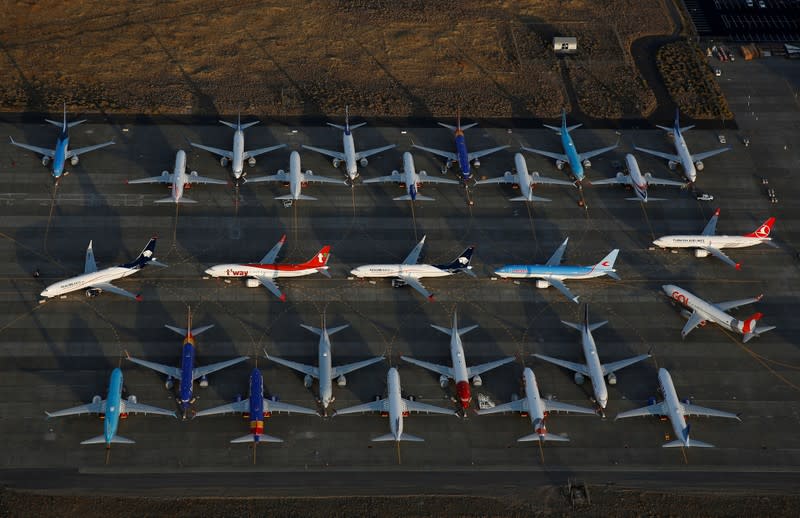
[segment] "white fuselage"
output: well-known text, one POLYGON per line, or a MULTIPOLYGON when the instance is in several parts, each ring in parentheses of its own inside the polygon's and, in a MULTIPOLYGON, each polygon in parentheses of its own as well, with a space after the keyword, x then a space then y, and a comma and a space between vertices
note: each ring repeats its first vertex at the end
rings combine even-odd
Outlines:
POLYGON ((451 339, 450 347, 452 370, 453 368, 453 378, 456 383, 457 384, 469 381, 468 376, 468 371, 462 342, 457 329, 453 329, 451 339))
POLYGON ((48 298, 57 296, 82 289, 89 289, 93 284, 107 283, 136 273, 139 270, 135 268, 124 268, 119 266, 115 266, 94 272, 82 274, 47 286, 45 290, 41 292, 40 296, 48 298))
POLYGON ((410 277, 418 279, 426 277, 440 277, 452 275, 452 273, 427 264, 372 264, 357 267, 349 272, 353 275, 360 278, 410 277))
POLYGON ((232 157, 232 172, 235 179, 240 179, 243 173, 244 155, 244 133, 241 129, 237 129, 234 134, 233 138, 232 157))
POLYGON ((297 265, 285 264, 255 264, 222 264, 213 266, 204 271, 208 275, 215 278, 224 277, 237 277, 241 278, 256 277, 266 277, 271 279, 289 277, 297 277, 309 275, 318 272, 321 268, 301 268, 297 265))
POLYGON ((608 392, 601 364, 594 339, 588 328, 584 325, 582 329, 582 346, 587 368, 592 385, 594 395, 597 403, 601 408, 605 409, 608 402, 608 392))
POLYGON ((318 348, 318 362, 320 402, 326 410, 334 399, 332 388, 332 369, 331 346, 329 337, 327 330, 323 329, 318 348))
POLYGON ((541 399, 537 382, 533 371, 529 368, 525 368, 523 375, 528 416, 530 420, 535 432, 541 436, 546 435, 545 416, 545 408, 541 399))
POLYGON ((686 178, 691 182, 696 182, 697 171, 684 138, 680 131, 673 131, 675 149, 686 178))
POLYGON ((173 180, 171 196, 176 203, 182 198, 185 186, 188 182, 188 177, 186 174, 186 153, 182 150, 177 150, 173 172, 173 180))
POLYGON ((413 192, 417 192, 419 187, 420 178, 416 171, 413 156, 408 152, 403 152, 403 177, 402 179, 405 184, 407 193, 411 194, 413 187, 413 192))
POLYGON ((766 242, 771 241, 771 238, 764 238, 741 236, 713 235, 712 236, 698 235, 671 235, 661 237, 652 243, 662 248, 700 248, 709 247, 718 249, 729 248, 741 248, 754 246, 766 242))
POLYGON ((387 396, 388 402, 388 410, 390 425, 390 430, 395 439, 400 441, 403 431, 403 420, 405 412, 405 405, 402 398, 399 374, 396 368, 391 368, 388 372, 387 378, 388 392, 387 396))
POLYGON ((648 195, 647 191, 648 187, 648 182, 641 173, 637 160, 633 155, 629 153, 625 156, 627 168, 629 172, 629 176, 630 184, 638 198, 643 202, 648 202, 648 195))
POLYGON ((344 132, 343 137, 343 145, 346 173, 350 180, 354 180, 358 175, 356 155, 353 136, 351 132, 344 132))
POLYGON ((703 321, 711 321, 741 335, 743 327, 743 322, 735 318, 686 290, 674 285, 665 285, 661 287, 665 293, 672 298, 683 305, 697 312, 703 319, 703 321))
POLYGON ((290 193, 294 199, 298 199, 301 193, 303 178, 303 173, 302 173, 300 156, 297 151, 293 151, 290 155, 290 164, 288 177, 289 181, 290 193))
POLYGON ((514 159, 517 179, 517 183, 520 189, 520 195, 531 200, 532 194, 532 189, 533 181, 528 169, 526 161, 524 157, 521 153, 516 153, 514 159))
POLYGON ((669 372, 665 368, 660 368, 658 374, 659 386, 664 398, 664 403, 668 412, 667 416, 671 423, 676 438, 686 443, 684 431, 687 425, 685 420, 683 407, 679 399, 669 372))

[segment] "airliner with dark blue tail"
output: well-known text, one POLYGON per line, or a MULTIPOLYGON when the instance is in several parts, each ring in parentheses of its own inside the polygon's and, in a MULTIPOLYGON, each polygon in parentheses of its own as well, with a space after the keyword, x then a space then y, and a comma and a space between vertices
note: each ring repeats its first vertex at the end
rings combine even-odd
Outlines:
POLYGON ((192 321, 191 312, 189 312, 187 329, 166 325, 164 326, 184 337, 180 366, 174 367, 147 361, 128 356, 128 360, 166 375, 165 387, 169 390, 173 389, 174 380, 178 380, 179 388, 176 400, 181 410, 183 420, 187 418, 191 406, 196 398, 193 393, 194 381, 200 379, 199 385, 202 389, 208 387, 207 375, 247 360, 248 356, 242 356, 234 359, 216 363, 203 367, 195 367, 196 346, 195 337, 203 332, 214 327, 210 325, 192 329, 192 321))
POLYGON ((434 198, 419 194, 418 189, 421 184, 426 183, 453 184, 458 184, 457 180, 428 176, 427 171, 416 172, 413 157, 410 152, 403 152, 403 173, 395 170, 390 175, 364 180, 363 184, 390 182, 401 183, 405 184, 406 194, 392 199, 399 201, 434 201, 434 198))
POLYGON ((42 165, 47 166, 52 159, 52 166, 51 173, 56 182, 62 177, 70 173, 65 170, 67 159, 73 167, 78 165, 80 155, 114 144, 114 141, 109 141, 101 144, 70 150, 69 143, 68 129, 78 125, 87 120, 82 120, 71 122, 67 121, 65 104, 64 109, 63 122, 45 119, 49 123, 62 128, 57 140, 54 149, 43 148, 23 143, 17 142, 11 137, 11 144, 16 146, 36 153, 42 156, 42 165))

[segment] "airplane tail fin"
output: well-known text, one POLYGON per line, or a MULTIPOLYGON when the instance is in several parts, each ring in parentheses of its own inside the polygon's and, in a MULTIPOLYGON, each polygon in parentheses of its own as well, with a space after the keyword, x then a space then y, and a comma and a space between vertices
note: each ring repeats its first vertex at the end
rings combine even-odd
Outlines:
POLYGON ((437 325, 431 324, 431 328, 432 327, 447 335, 452 336, 454 330, 456 330, 460 337, 475 329, 479 327, 479 325, 473 325, 461 328, 458 328, 457 312, 454 312, 453 319, 452 328, 447 328, 437 325))
POLYGON ((167 266, 162 263, 158 262, 154 256, 154 254, 158 238, 154 235, 148 242, 136 259, 128 263, 119 266, 126 268, 142 268, 148 264, 153 263, 162 266, 167 266))
POLYGON ((566 324, 579 330, 581 330, 585 326, 591 332, 592 332, 608 323, 608 321, 603 321, 592 324, 589 321, 589 305, 584 303, 584 317, 583 321, 582 326, 578 326, 575 324, 563 322, 566 324))
POLYGON ((614 249, 605 257, 596 264, 593 269, 599 271, 603 272, 607 275, 617 280, 620 280, 619 276, 615 274, 614 265, 616 260, 620 249, 614 249))
POLYGON ((293 195, 289 194, 285 195, 279 196, 274 198, 277 200, 303 200, 314 201, 318 199, 316 198, 311 196, 300 194, 295 198, 293 195))
POLYGON ((712 448, 715 446, 711 444, 690 438, 690 426, 692 425, 687 425, 683 432, 683 439, 679 439, 668 442, 661 446, 665 448, 684 447, 691 447, 712 448))
POLYGON ((264 434, 258 435, 252 434, 248 434, 231 440, 230 443, 236 444, 241 443, 248 443, 267 442, 280 443, 284 442, 283 439, 268 435, 264 434))
POLYGON ((305 262, 302 266, 309 268, 318 268, 321 274, 327 267, 327 263, 329 259, 331 246, 326 245, 316 253, 312 258, 305 262))
POLYGON ((473 245, 464 250, 461 254, 450 263, 441 265, 435 265, 438 269, 449 271, 452 273, 460 272, 471 273, 471 259, 474 252, 475 246, 473 245))
POLYGON ((543 441, 563 442, 567 442, 570 440, 567 438, 559 435, 548 433, 541 434, 537 433, 533 433, 519 438, 517 441, 520 442, 543 441))
POLYGON ((325 327, 325 323, 323 321, 323 328, 318 328, 304 324, 300 324, 300 326, 309 331, 319 336, 322 336, 323 329, 328 332, 326 333, 330 336, 336 333, 349 327, 349 324, 346 324, 329 329, 325 327))
MULTIPOLYGON (((104 435, 100 435, 83 441, 80 443, 81 445, 98 444, 105 444, 107 443, 106 439, 104 435)), ((111 443, 124 444, 134 444, 135 441, 118 435, 114 435, 109 442, 111 443)))
POLYGON ((418 194, 413 199, 409 194, 393 198, 393 200, 398 201, 415 201, 413 200, 422 201, 435 201, 434 198, 418 194))
POLYGON ((257 120, 246 124, 241 124, 240 115, 236 124, 221 120, 218 121, 229 128, 236 130, 244 130, 249 128, 260 123, 261 122, 257 120))
POLYGON ((170 196, 166 198, 159 199, 153 202, 160 204, 165 203, 188 204, 198 203, 196 201, 185 197, 181 197, 180 199, 176 200, 170 196))
POLYGON ((756 229, 752 232, 744 235, 745 237, 758 238, 767 238, 769 235, 776 220, 776 217, 771 217, 763 223, 756 229))
POLYGON ((398 437, 396 438, 392 433, 388 433, 371 439, 372 442, 390 442, 399 441, 420 442, 424 442, 423 438, 409 434, 403 433, 398 437))
POLYGON ((510 199, 509 201, 518 202, 547 202, 551 201, 550 199, 532 195, 532 193, 529 197, 523 196, 515 197, 510 199))
POLYGON ((192 318, 191 309, 189 309, 187 319, 187 328, 181 328, 174 326, 169 325, 165 325, 165 327, 184 337, 191 337, 196 336, 215 326, 213 325, 208 325, 197 328, 192 328, 192 318))
POLYGON ((751 339, 776 328, 776 326, 767 326, 759 328, 757 326, 757 321, 763 317, 763 313, 757 312, 749 318, 742 322, 741 330, 743 335, 743 342, 746 343, 751 339))

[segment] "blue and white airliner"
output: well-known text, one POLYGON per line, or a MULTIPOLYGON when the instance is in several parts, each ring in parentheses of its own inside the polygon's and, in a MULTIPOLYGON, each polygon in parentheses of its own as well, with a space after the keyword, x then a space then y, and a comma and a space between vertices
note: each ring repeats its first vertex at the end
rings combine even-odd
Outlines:
POLYGON ((561 127, 552 126, 544 124, 544 126, 555 131, 561 138, 561 142, 564 152, 563 154, 522 146, 523 150, 551 158, 555 160, 557 169, 562 170, 565 164, 568 164, 575 179, 579 186, 585 175, 584 168, 590 167, 591 163, 590 159, 594 157, 612 150, 618 147, 618 143, 614 145, 582 153, 578 152, 571 137, 570 132, 575 129, 583 125, 581 124, 574 125, 568 127, 566 123, 566 111, 562 109, 562 122, 561 127))
POLYGON ((87 414, 100 414, 104 415, 103 434, 81 442, 82 445, 91 444, 105 444, 106 448, 110 448, 112 443, 132 444, 136 441, 116 435, 120 418, 127 418, 129 413, 136 413, 162 415, 176 417, 175 412, 139 403, 134 395, 129 395, 126 400, 122 398, 123 384, 123 377, 122 372, 118 367, 112 371, 106 399, 102 399, 100 395, 95 395, 90 403, 54 412, 46 412, 48 418, 87 414))
POLYGON ((632 201, 639 201, 646 204, 649 200, 658 201, 663 201, 663 198, 654 198, 648 196, 648 187, 652 185, 671 186, 685 188, 688 184, 686 183, 653 177, 650 173, 642 174, 635 157, 629 153, 625 158, 628 171, 628 176, 619 171, 614 178, 591 181, 592 185, 600 185, 619 184, 632 187, 636 196, 625 199, 632 201))
POLYGON ((389 175, 364 180, 363 184, 390 182, 401 183, 405 184, 406 194, 392 199, 399 201, 433 201, 436 199, 419 194, 418 189, 421 184, 425 183, 456 184, 460 183, 455 180, 430 176, 424 171, 416 172, 413 157, 410 152, 403 152, 403 172, 395 170, 389 175))
POLYGON ((11 144, 16 146, 36 153, 42 156, 42 165, 47 166, 52 159, 52 165, 51 174, 57 183, 61 177, 70 173, 65 170, 67 159, 73 167, 78 165, 80 155, 114 144, 114 141, 109 141, 104 143, 71 150, 69 148, 69 142, 68 129, 87 121, 85 120, 80 120, 72 122, 67 122, 66 111, 66 104, 64 107, 63 122, 45 119, 49 123, 62 128, 57 140, 54 149, 43 148, 23 143, 17 142, 11 137, 11 144))

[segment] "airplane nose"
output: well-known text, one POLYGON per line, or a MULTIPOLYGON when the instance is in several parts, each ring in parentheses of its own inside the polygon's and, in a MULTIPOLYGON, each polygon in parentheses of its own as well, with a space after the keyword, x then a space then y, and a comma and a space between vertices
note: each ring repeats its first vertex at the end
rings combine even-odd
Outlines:
POLYGON ((357 268, 350 271, 350 274, 355 276, 359 276, 360 270, 361 269, 357 268))
POLYGON ((210 276, 214 276, 214 272, 215 273, 213 268, 209 268, 204 271, 205 274, 210 276))

